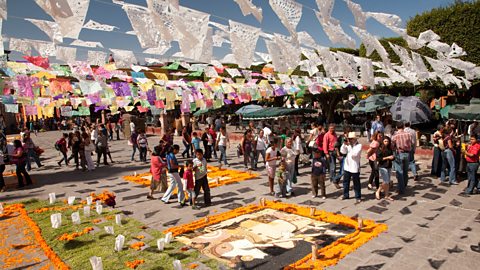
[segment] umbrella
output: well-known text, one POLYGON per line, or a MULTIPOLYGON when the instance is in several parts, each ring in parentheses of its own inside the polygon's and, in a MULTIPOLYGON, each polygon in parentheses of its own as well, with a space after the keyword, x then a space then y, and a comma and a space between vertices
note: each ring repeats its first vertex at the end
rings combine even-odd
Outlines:
POLYGON ((476 98, 472 98, 470 102, 470 105, 458 105, 460 104, 455 105, 449 110, 448 114, 449 118, 451 118, 459 120, 468 120, 466 121, 480 120, 480 99, 476 98))
POLYGON ((382 94, 376 94, 378 95, 373 95, 364 100, 362 100, 354 106, 352 110, 352 114, 370 113, 382 109, 390 107, 395 101, 396 97, 390 95, 382 94))
POLYGON ((422 123, 429 122, 432 114, 431 109, 416 96, 410 96, 408 97, 399 97, 395 103, 390 109, 391 114, 394 121, 401 122, 409 122, 412 124, 417 124, 422 123))
POLYGON ((254 112, 263 109, 263 107, 259 105, 258 105, 250 104, 252 105, 247 105, 241 108, 234 113, 238 115, 242 115, 244 114, 254 112))

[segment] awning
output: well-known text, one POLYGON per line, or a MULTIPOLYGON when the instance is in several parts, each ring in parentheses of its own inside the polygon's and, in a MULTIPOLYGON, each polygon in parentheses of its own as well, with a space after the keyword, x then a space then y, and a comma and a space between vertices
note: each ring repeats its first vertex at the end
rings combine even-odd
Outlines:
POLYGON ((311 109, 295 108, 274 107, 270 107, 268 108, 264 108, 264 109, 249 113, 243 115, 243 120, 259 120, 272 119, 280 117, 298 115, 312 114, 316 114, 319 112, 316 110, 311 109))

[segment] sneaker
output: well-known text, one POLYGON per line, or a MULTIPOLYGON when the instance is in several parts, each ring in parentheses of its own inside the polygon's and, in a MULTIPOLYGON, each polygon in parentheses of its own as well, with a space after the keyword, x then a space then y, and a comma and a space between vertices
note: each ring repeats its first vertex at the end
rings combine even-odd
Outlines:
POLYGON ((317 196, 316 195, 312 195, 312 198, 316 198, 317 196))
POLYGON ((152 196, 150 195, 149 195, 148 194, 147 199, 152 200, 156 199, 152 196))
POLYGON ((455 181, 456 182, 451 182, 450 185, 459 185, 459 183, 455 181))
POLYGON ((371 184, 368 184, 367 188, 370 190, 374 189, 373 188, 371 184))
POLYGON ((199 210, 202 208, 200 206, 196 205, 192 206, 192 209, 195 210, 199 210))
POLYGON ((323 196, 322 199, 325 200, 326 200, 326 196, 323 196))
POLYGON ((356 199, 356 203, 360 203, 361 201, 361 199, 356 199))
POLYGON ((58 166, 62 167, 61 166, 61 163, 59 162, 57 162, 58 166))

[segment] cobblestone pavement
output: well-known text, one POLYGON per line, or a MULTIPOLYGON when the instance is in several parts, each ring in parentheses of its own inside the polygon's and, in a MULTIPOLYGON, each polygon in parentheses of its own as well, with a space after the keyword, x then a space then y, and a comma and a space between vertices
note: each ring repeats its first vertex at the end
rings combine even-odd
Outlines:
MULTIPOLYGON (((369 169, 363 152, 361 177, 363 202, 356 204, 354 199, 341 201, 342 190, 338 190, 329 182, 327 186, 328 199, 311 198, 310 189, 309 168, 301 168, 294 196, 284 201, 301 205, 311 205, 327 211, 341 213, 348 216, 357 216, 388 224, 388 230, 347 256, 331 269, 478 269, 480 258, 480 195, 465 197, 459 195, 466 186, 466 181, 462 181, 459 186, 441 186, 437 178, 429 176, 431 156, 419 156, 421 181, 414 182, 410 177, 407 195, 400 197, 396 197, 395 201, 376 200, 373 193, 366 188, 369 169)), ((266 173, 261 165, 259 178, 212 189, 213 203, 211 207, 193 210, 189 207, 180 210, 177 202, 166 205, 159 200, 151 201, 146 199, 147 188, 123 180, 121 176, 148 171, 149 165, 130 161, 131 151, 125 140, 111 142, 111 153, 115 162, 108 166, 101 166, 93 172, 74 171, 74 167, 60 167, 56 164, 61 155, 52 147, 61 134, 60 132, 46 132, 33 137, 35 143, 46 150, 42 157, 45 167, 37 169, 35 164, 31 174, 36 183, 32 188, 21 190, 11 190, 0 194, 0 201, 17 201, 31 198, 48 199, 48 193, 56 192, 58 198, 70 196, 85 197, 91 192, 100 192, 107 189, 117 194, 117 207, 133 218, 137 219, 156 229, 162 230, 171 226, 183 224, 207 215, 224 212, 240 206, 258 202, 261 197, 272 199, 268 192, 266 173)), ((232 169, 243 169, 242 161, 234 153, 236 143, 232 142, 232 146, 228 151, 232 169)), ((152 135, 149 139, 150 145, 158 142, 159 138, 152 135)), ((180 142, 180 138, 176 136, 175 141, 180 142)), ((209 165, 219 165, 215 161, 209 165)))

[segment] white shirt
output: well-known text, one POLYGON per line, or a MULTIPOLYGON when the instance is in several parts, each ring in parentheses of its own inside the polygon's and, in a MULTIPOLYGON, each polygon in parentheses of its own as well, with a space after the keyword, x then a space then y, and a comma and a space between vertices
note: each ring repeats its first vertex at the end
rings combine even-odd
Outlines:
POLYGON ((227 140, 227 136, 222 134, 221 132, 217 135, 218 145, 221 146, 226 146, 227 140))
POLYGON ((211 118, 210 116, 206 118, 207 125, 208 124, 210 125, 214 123, 213 122, 212 116, 211 118))
POLYGON ((207 135, 207 145, 212 145, 213 143, 213 138, 211 134, 209 133, 207 133, 206 137, 207 135))
POLYGON ((417 140, 416 135, 416 131, 413 129, 409 127, 408 127, 403 130, 411 135, 412 142, 411 142, 412 144, 410 145, 415 146, 416 146, 417 140))
POLYGON ((96 141, 98 138, 98 132, 97 128, 94 128, 91 132, 91 139, 92 141, 96 141))
POLYGON ((285 147, 282 148, 280 152, 281 152, 282 157, 284 157, 287 164, 290 164, 295 162, 296 154, 294 150, 285 146, 285 147))
POLYGON ((303 153, 303 149, 301 140, 300 136, 297 136, 294 141, 293 144, 293 148, 297 155, 303 153))
POLYGON ((135 131, 135 124, 132 122, 130 122, 130 131, 133 132, 135 131))
POLYGON ((265 136, 261 138, 258 135, 257 139, 256 150, 265 150, 267 148, 267 144, 265 136))
MULTIPOLYGON (((270 157, 270 158, 274 158, 277 157, 277 149, 273 150, 272 147, 269 147, 266 152, 266 155, 270 157)), ((272 161, 267 161, 267 165, 271 167, 277 166, 276 165, 276 160, 270 160, 272 161)))
POLYGON ((196 166, 195 170, 194 171, 195 175, 195 179, 197 179, 197 180, 207 175, 207 163, 205 158, 204 157, 201 161, 197 158, 196 157, 193 161, 194 166, 196 166))
POLYGON ((340 151, 343 155, 347 155, 345 156, 344 165, 344 170, 349 172, 352 173, 359 173, 360 171, 360 166, 361 154, 362 146, 359 142, 353 146, 351 145, 342 144, 340 151))

